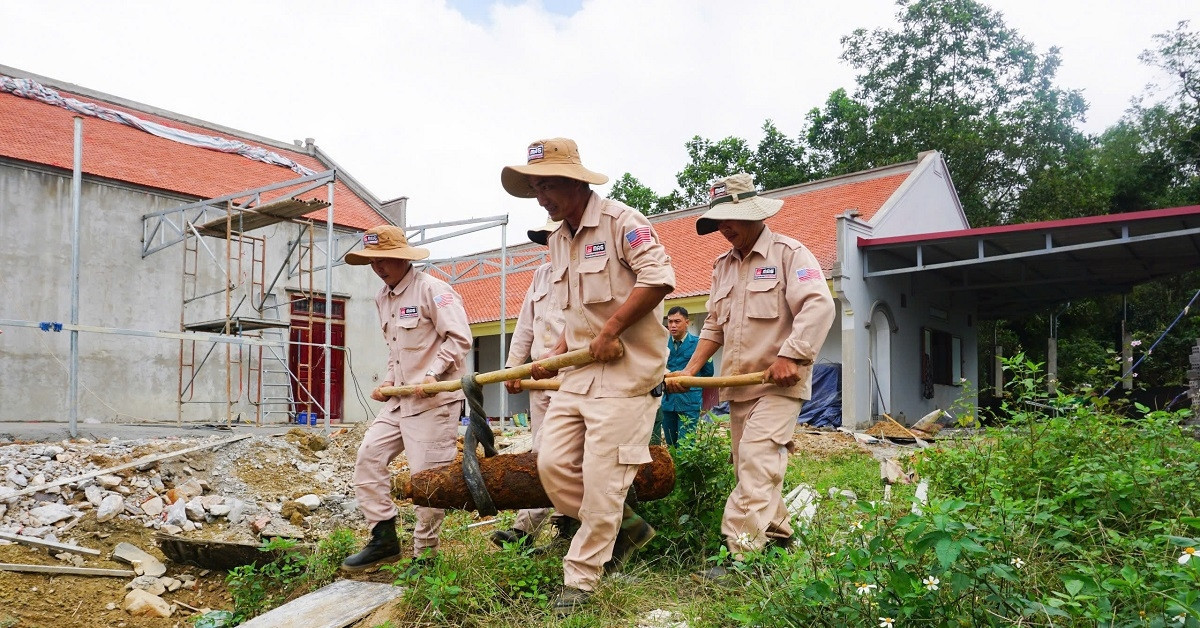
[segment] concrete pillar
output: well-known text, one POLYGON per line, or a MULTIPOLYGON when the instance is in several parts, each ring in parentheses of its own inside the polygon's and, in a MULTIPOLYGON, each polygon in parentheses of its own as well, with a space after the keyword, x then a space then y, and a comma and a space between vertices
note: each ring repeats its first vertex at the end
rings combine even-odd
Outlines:
POLYGON ((1052 397, 1056 395, 1057 373, 1057 339, 1053 337, 1048 338, 1047 357, 1047 386, 1048 394, 1052 397))
POLYGON ((1122 343, 1121 358, 1122 388, 1127 391, 1132 390, 1132 366, 1133 368, 1132 334, 1126 329, 1126 321, 1122 320, 1122 343))
POLYGON ((997 344, 994 349, 994 389, 997 397, 1002 396, 1004 384, 1003 365, 1002 361, 1003 355, 1003 347, 997 344))

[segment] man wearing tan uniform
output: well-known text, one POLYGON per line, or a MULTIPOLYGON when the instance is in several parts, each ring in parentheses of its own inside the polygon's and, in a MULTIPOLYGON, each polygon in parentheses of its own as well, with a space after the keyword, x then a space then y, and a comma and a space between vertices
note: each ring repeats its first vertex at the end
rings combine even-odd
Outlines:
MULTIPOLYGON (((463 377, 472 339, 462 300, 447 283, 412 268, 412 261, 428 258, 428 250, 409 246, 402 229, 388 225, 369 229, 364 236, 364 250, 346 254, 347 264, 369 265, 385 283, 375 299, 389 355, 387 371, 379 387, 410 384, 424 384, 463 377)), ((391 498, 391 477, 387 466, 400 453, 405 452, 411 473, 448 464, 454 461, 462 391, 386 398, 376 387, 370 398, 386 403, 367 430, 358 451, 353 479, 357 502, 371 528, 371 538, 363 550, 347 558, 342 565, 345 570, 358 571, 401 558, 396 529, 397 508, 391 498)), ((417 506, 414 534, 414 567, 437 552, 444 510, 417 506)))
MULTIPOLYGON (((722 376, 768 371, 770 384, 722 389, 721 399, 730 401, 732 454, 737 483, 726 503, 721 530, 731 553, 739 559, 747 552, 760 550, 768 543, 788 545, 793 532, 788 512, 782 500, 782 483, 802 402, 810 397, 812 368, 834 319, 834 303, 816 257, 797 240, 772 232, 763 221, 778 212, 784 201, 758 196, 751 175, 739 174, 717 181, 710 191, 709 210, 697 221, 697 234, 705 235, 718 230, 733 247, 715 260, 707 315, 696 351, 683 371, 669 375, 695 375, 719 347, 725 347, 721 362, 722 376)), ((725 574, 723 566, 707 570, 704 577, 716 579, 725 574)))
MULTIPOLYGON (((535 361, 544 357, 555 347, 561 337, 564 323, 562 309, 552 301, 550 294, 551 263, 547 262, 536 269, 526 294, 511 338, 506 367, 516 367, 531 359, 535 361)), ((535 532, 549 513, 549 509, 524 509, 519 511, 512 530, 498 530, 490 537, 495 544, 513 543, 531 544, 535 532)), ((540 452, 540 430, 551 396, 549 391, 529 390, 529 418, 533 441, 532 452, 540 452)), ((549 235, 561 224, 549 220, 545 225, 527 232, 531 241, 545 246, 549 235)), ((515 394, 522 391, 519 379, 505 382, 508 393, 515 394)))
MULTIPOLYGON (((564 372, 559 390, 552 398, 543 424, 538 470, 544 488, 558 512, 582 521, 564 561, 564 589, 553 607, 558 615, 568 615, 588 600, 604 572, 618 569, 632 552, 655 535, 652 528, 623 503, 639 465, 650 461, 649 442, 658 400, 651 394, 662 381, 666 356, 666 331, 662 325, 662 300, 673 288, 675 279, 668 255, 645 216, 623 204, 597 195, 588 185, 607 183, 607 177, 583 168, 575 141, 559 138, 536 141, 528 147, 527 164, 503 168, 502 185, 513 197, 536 198, 552 219, 564 222, 550 237, 552 298, 565 311, 565 334, 550 354, 587 348, 597 362, 564 372)), ((535 366, 534 377, 545 378, 553 374, 535 366)))

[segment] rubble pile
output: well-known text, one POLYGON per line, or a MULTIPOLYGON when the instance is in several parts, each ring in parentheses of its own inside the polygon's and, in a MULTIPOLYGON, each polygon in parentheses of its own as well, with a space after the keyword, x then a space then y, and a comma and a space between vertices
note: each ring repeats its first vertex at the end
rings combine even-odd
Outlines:
MULTIPOLYGON (((16 544, 1 562, 73 573, 70 569, 92 570, 82 575, 110 576, 128 573, 124 590, 111 578, 96 577, 111 591, 104 609, 134 616, 171 617, 183 601, 171 597, 197 588, 195 568, 170 563, 154 544, 155 533, 191 539, 252 543, 278 536, 314 541, 335 528, 362 528, 363 521, 352 492, 353 462, 363 427, 352 430, 340 430, 327 437, 313 431, 296 429, 278 436, 254 435, 231 443, 228 435, 196 439, 173 438, 93 441, 82 438, 51 443, 0 444, 0 549, 16 544), (115 565, 132 571, 110 573, 115 565), (116 543, 118 536, 134 541, 116 543)), ((405 469, 403 455, 393 466, 398 471, 405 469)))

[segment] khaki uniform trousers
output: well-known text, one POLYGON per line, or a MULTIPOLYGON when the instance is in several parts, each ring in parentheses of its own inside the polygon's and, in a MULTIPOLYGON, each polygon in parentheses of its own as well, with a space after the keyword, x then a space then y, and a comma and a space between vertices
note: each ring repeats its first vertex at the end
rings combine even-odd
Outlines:
POLYGON ((730 402, 732 454, 737 482, 726 503, 722 524, 722 532, 731 553, 738 556, 746 552, 761 550, 771 538, 789 538, 793 533, 789 514, 783 501, 782 486, 789 454, 793 449, 794 430, 802 404, 802 400, 776 395, 767 395, 754 400, 730 402))
MULTIPOLYGON (((398 511, 391 497, 392 478, 387 466, 401 452, 406 453, 410 474, 445 465, 453 461, 456 451, 459 401, 454 401, 411 416, 398 416, 393 412, 381 412, 369 426, 358 450, 353 480, 357 502, 369 525, 395 517, 398 511)), ((414 556, 419 556, 423 550, 430 549, 436 551, 439 545, 439 534, 445 514, 444 510, 417 506, 414 533, 414 556)))
POLYGON ((596 398, 560 390, 553 396, 542 429, 541 449, 538 458, 538 468, 541 481, 556 510, 565 515, 580 520, 581 524, 564 559, 564 585, 588 591, 595 590, 603 573, 603 565, 611 558, 614 542, 621 523, 626 495, 640 465, 650 461, 648 444, 659 399, 648 394, 630 398, 596 398))
MULTIPOLYGON (((529 409, 529 417, 532 436, 532 451, 537 454, 540 450, 541 432, 540 428, 544 420, 550 401, 550 394, 545 391, 528 390, 530 408, 529 409)), ((550 508, 542 509, 526 509, 518 511, 513 528, 529 533, 534 533, 549 514, 550 508)))

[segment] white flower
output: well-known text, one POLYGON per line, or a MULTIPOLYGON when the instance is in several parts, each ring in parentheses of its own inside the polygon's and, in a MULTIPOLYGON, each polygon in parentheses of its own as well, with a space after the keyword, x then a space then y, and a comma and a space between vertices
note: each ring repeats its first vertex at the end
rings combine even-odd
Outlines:
POLYGON ((1138 376, 1139 375, 1135 372, 1131 374, 1133 378, 1137 378, 1138 376))
POLYGON ((836 552, 835 551, 831 551, 827 553, 827 557, 832 557, 836 556, 836 552))
POLYGON ((751 536, 748 532, 744 532, 739 534, 736 540, 739 545, 743 547, 748 547, 751 543, 751 536))
POLYGON ((894 619, 889 617, 879 617, 879 628, 893 628, 894 624, 894 619))
POLYGON ((852 526, 853 528, 858 530, 862 530, 864 526, 862 522, 857 520, 853 522, 852 526))
POLYGON ((1021 569, 1026 565, 1025 561, 1018 557, 1015 557, 1009 561, 1016 569, 1021 569))
POLYGON ((856 594, 864 596, 869 596, 872 592, 872 590, 876 589, 878 585, 860 582, 856 584, 856 594))
POLYGON ((931 575, 923 579, 922 582, 926 588, 930 591, 934 591, 938 590, 938 586, 941 580, 931 575))
POLYGON ((1132 340, 1130 344, 1132 348, 1133 347, 1141 346, 1142 342, 1143 341, 1137 340, 1132 340))
POLYGON ((1197 551, 1195 547, 1186 547, 1183 552, 1178 559, 1178 563, 1181 565, 1187 564, 1190 559, 1197 558, 1197 551))
POLYGON ((1178 615, 1172 617, 1172 621, 1179 625, 1179 626, 1183 626, 1186 622, 1186 616, 1183 612, 1178 615))

